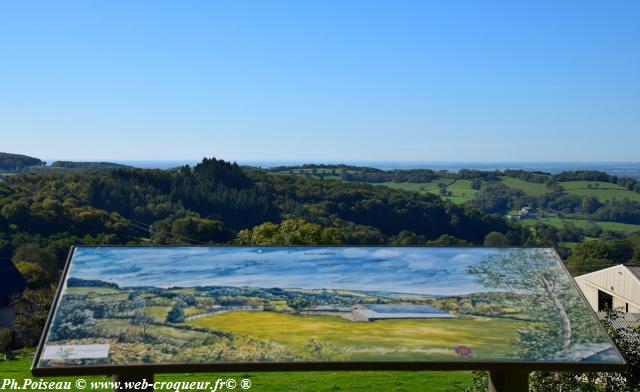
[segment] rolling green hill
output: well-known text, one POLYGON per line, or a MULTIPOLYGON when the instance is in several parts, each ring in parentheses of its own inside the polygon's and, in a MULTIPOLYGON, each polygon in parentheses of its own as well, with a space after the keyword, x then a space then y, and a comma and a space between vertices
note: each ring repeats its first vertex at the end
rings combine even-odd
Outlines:
POLYGON ((380 185, 389 187, 394 189, 398 189, 438 195, 457 204, 462 204, 473 199, 478 191, 471 187, 472 180, 462 179, 437 178, 433 180, 425 183, 397 182, 389 182, 377 183, 373 185, 380 185), (450 194, 441 194, 439 184, 442 183, 446 185, 446 190, 452 193, 450 194))
POLYGON ((640 202, 640 194, 629 190, 619 185, 605 182, 591 181, 569 181, 559 183, 567 193, 580 196, 595 196, 602 202, 610 201, 614 199, 620 200, 627 199, 640 202))
POLYGON ((530 196, 539 196, 549 192, 550 190, 543 184, 524 181, 513 177, 504 176, 499 179, 504 184, 511 188, 521 190, 530 196))
POLYGON ((120 169, 133 169, 133 167, 125 165, 107 162, 82 162, 60 161, 55 161, 49 166, 34 166, 27 168, 29 172, 48 173, 54 172, 65 173, 77 173, 100 172, 107 172, 120 169))
POLYGON ((547 217, 543 217, 532 219, 524 219, 520 220, 521 224, 532 226, 538 223, 541 223, 553 226, 557 228, 561 228, 568 224, 572 224, 580 228, 588 228, 591 226, 596 226, 603 230, 613 231, 623 233, 631 233, 640 232, 640 225, 616 222, 598 221, 592 221, 585 219, 566 217, 560 218, 556 216, 549 216, 547 217))
POLYGON ((596 171, 563 172, 555 175, 537 171, 533 172, 522 170, 486 171, 463 169, 458 172, 438 171, 427 169, 406 169, 384 170, 372 168, 341 165, 305 165, 274 168, 269 171, 273 174, 285 174, 310 178, 339 179, 348 182, 360 182, 423 194, 431 194, 459 205, 463 204, 472 205, 486 212, 518 215, 521 207, 532 207, 532 211, 543 214, 534 214, 522 221, 529 226, 540 223, 559 228, 571 223, 581 229, 612 231, 626 233, 640 230, 640 205, 635 203, 640 203, 640 182, 630 178, 620 178, 596 171), (587 205, 583 198, 593 196, 597 201, 587 205), (561 213, 562 219, 556 216, 561 213))

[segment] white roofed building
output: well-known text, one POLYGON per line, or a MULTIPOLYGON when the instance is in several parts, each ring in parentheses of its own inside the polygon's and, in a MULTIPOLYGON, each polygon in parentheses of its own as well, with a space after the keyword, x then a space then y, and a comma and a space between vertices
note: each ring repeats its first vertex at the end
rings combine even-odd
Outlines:
POLYGON ((446 318, 455 318, 457 316, 428 305, 413 305, 391 304, 357 304, 352 307, 352 320, 367 322, 377 320, 404 319, 446 318))
POLYGON ((622 264, 576 277, 575 281, 585 296, 592 308, 597 312, 607 309, 618 309, 626 313, 640 313, 640 265, 632 264, 622 264))

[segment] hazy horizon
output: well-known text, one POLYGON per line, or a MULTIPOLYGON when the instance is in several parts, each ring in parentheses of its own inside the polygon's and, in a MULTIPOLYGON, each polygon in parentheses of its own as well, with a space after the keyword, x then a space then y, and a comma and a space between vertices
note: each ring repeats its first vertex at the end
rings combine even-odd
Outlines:
MULTIPOLYGON (((293 166, 307 164, 343 164, 376 168, 385 170, 400 169, 419 169, 423 168, 437 170, 446 170, 455 172, 461 169, 495 170, 518 169, 533 171, 543 171, 556 174, 562 171, 589 170, 596 170, 619 176, 640 179, 640 161, 463 161, 404 161, 346 160, 342 161, 280 160, 230 160, 230 162, 236 162, 241 165, 268 168, 279 166, 293 166)), ((112 160, 108 159, 102 161, 122 164, 145 169, 167 169, 185 165, 195 165, 202 159, 168 160, 112 160)), ((71 159, 48 159, 42 158, 49 166, 56 160, 75 160, 71 159)), ((87 159, 74 161, 94 162, 97 160, 87 159)))

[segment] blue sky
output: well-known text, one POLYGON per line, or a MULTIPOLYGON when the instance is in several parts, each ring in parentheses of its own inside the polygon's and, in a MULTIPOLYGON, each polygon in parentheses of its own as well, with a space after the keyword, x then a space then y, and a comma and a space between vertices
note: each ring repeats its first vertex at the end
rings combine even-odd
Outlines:
POLYGON ((628 1, 450 2, 262 1, 144 2, 112 1, 0 2, 0 150, 51 158, 133 160, 197 159, 207 155, 233 160, 301 160, 504 161, 638 160, 640 133, 640 1, 628 1))

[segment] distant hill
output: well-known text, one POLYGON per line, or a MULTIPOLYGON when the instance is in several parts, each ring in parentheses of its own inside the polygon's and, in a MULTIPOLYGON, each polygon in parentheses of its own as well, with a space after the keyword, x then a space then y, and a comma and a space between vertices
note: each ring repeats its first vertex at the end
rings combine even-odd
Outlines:
POLYGON ((107 162, 83 162, 61 161, 55 161, 49 166, 36 166, 27 168, 28 171, 41 173, 46 172, 69 172, 78 173, 101 172, 108 172, 120 169, 133 169, 133 167, 125 165, 107 162))
POLYGON ((119 289, 118 285, 114 283, 105 282, 100 280, 88 280, 76 278, 69 278, 67 281, 67 287, 89 287, 108 288, 119 289))
POLYGON ((108 162, 83 162, 61 161, 56 161, 52 163, 51 167, 58 168, 62 168, 71 169, 75 171, 81 171, 85 172, 94 171, 107 171, 121 169, 133 169, 132 166, 108 162))
POLYGON ((11 172, 21 172, 24 168, 32 166, 43 166, 47 163, 39 159, 24 155, 0 152, 0 171, 11 172))
POLYGON ((108 162, 85 162, 57 161, 53 162, 50 166, 46 166, 46 162, 36 158, 24 155, 7 153, 0 152, 0 172, 12 173, 29 172, 45 173, 48 172, 72 172, 76 173, 95 172, 107 172, 120 169, 133 169, 132 166, 108 162))

